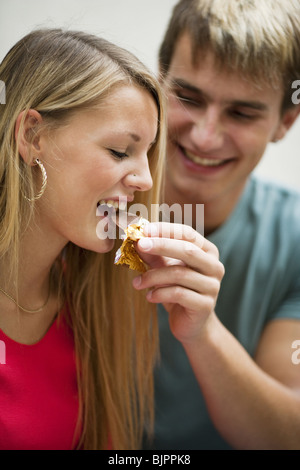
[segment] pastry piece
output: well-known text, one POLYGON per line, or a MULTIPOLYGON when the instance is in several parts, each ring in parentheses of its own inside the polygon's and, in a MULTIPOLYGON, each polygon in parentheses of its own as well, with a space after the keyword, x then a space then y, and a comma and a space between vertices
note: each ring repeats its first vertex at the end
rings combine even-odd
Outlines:
POLYGON ((125 235, 123 242, 121 246, 116 253, 115 260, 115 264, 118 265, 124 264, 129 266, 130 269, 139 271, 144 273, 147 269, 146 264, 142 260, 135 249, 135 244, 138 240, 144 236, 143 231, 143 227, 149 222, 145 219, 141 217, 135 222, 129 225, 124 229, 125 235))

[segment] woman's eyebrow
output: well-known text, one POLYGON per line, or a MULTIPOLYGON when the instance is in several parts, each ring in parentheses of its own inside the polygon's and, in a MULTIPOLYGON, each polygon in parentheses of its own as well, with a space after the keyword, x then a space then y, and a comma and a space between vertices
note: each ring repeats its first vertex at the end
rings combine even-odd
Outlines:
POLYGON ((138 135, 134 133, 128 132, 128 134, 135 142, 139 142, 141 139, 142 138, 138 135))

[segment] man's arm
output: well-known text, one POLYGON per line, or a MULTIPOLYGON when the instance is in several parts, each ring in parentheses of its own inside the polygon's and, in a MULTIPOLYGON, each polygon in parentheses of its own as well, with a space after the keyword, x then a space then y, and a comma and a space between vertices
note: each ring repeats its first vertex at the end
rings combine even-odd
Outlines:
MULTIPOLYGON (((292 346, 297 340, 300 350, 300 321, 289 319, 278 319, 269 322, 264 331, 261 338, 256 352, 255 359, 256 363, 266 372, 280 382, 289 387, 296 390, 300 393, 300 355, 296 354, 295 348, 292 346), (299 360, 297 361, 297 356, 299 360)), ((300 442, 300 434, 299 436, 299 444, 300 442)))
MULTIPOLYGON (((151 268, 133 281, 136 289, 149 289, 146 296, 150 302, 163 304, 169 315, 170 328, 173 334, 183 345, 203 394, 211 418, 219 432, 232 447, 243 449, 300 449, 300 367, 292 363, 292 344, 296 339, 300 339, 300 320, 274 320, 268 324, 259 343, 255 361, 251 358, 244 348, 219 320, 214 312, 215 306, 224 269, 219 261, 216 247, 191 228, 174 224, 160 223, 147 225, 144 233, 152 239, 141 239, 138 243, 138 251, 151 268)), ((293 306, 297 306, 298 292, 293 306)))
POLYGON ((234 447, 240 449, 300 449, 300 366, 292 362, 292 344, 296 339, 300 339, 300 321, 294 320, 278 320, 270 322, 266 327, 258 347, 255 361, 251 358, 240 344, 219 321, 213 314, 198 341, 183 344, 204 395, 210 415, 216 427, 226 440, 234 447))

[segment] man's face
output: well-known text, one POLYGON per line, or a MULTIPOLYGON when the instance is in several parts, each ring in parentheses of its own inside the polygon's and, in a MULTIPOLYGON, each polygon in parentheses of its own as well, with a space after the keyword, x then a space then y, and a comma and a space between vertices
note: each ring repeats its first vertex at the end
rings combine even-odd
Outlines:
POLYGON ((168 113, 169 134, 167 168, 167 188, 175 202, 219 203, 227 199, 235 202, 243 189, 248 176, 259 162, 269 141, 280 139, 286 131, 285 125, 280 113, 283 91, 264 84, 258 88, 255 84, 238 74, 216 66, 212 53, 208 52, 194 64, 192 59, 190 38, 186 33, 178 40, 166 79, 169 106, 168 113))

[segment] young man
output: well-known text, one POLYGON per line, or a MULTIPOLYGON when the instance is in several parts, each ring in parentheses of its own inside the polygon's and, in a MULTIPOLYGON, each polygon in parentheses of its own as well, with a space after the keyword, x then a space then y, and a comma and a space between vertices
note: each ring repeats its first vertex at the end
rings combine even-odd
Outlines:
POLYGON ((262 157, 268 143, 281 140, 299 115, 299 106, 292 103, 293 84, 300 76, 300 0, 181 0, 175 8, 160 50, 160 71, 168 95, 169 111, 169 139, 167 163, 165 203, 204 204, 205 236, 218 247, 225 272, 215 310, 204 319, 199 311, 200 333, 177 339, 171 333, 167 315, 163 307, 159 308, 161 335, 161 361, 156 373, 156 422, 154 440, 149 446, 158 449, 300 449, 300 359, 300 346, 300 196, 292 191, 258 179, 251 174, 262 157))

